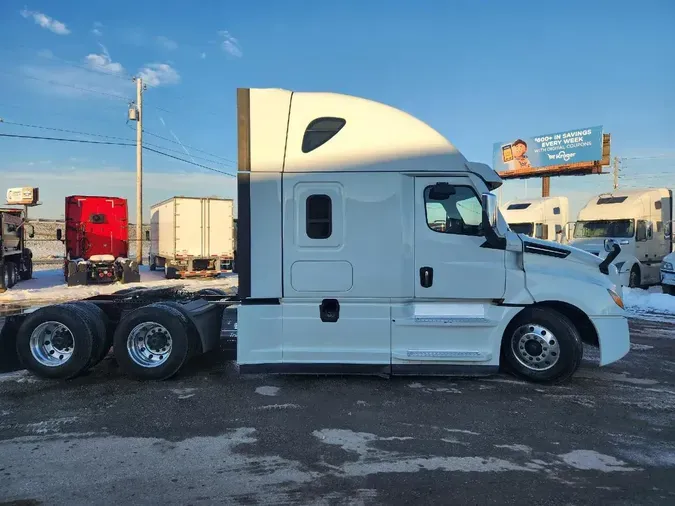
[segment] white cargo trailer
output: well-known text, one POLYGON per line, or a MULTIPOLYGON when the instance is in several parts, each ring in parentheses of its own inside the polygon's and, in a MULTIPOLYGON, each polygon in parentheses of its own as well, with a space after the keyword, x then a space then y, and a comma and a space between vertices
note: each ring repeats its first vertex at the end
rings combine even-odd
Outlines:
POLYGON ((232 199, 191 197, 174 197, 151 206, 150 232, 151 240, 149 256, 150 271, 162 267, 167 278, 202 276, 212 276, 231 271, 234 257, 233 204, 232 199))

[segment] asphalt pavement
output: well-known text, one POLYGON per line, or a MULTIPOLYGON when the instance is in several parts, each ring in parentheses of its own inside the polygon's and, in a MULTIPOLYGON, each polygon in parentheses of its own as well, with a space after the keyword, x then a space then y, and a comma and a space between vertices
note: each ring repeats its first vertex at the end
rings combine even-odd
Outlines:
POLYGON ((240 376, 235 365, 213 357, 201 359, 175 380, 157 383, 137 382, 121 376, 113 359, 108 359, 85 377, 66 382, 40 380, 23 371, 0 375, 0 504, 146 504, 150 505, 225 504, 332 504, 621 505, 675 504, 675 324, 632 320, 632 348, 628 357, 613 365, 598 369, 596 350, 586 349, 584 364, 572 381, 560 386, 539 386, 503 376, 482 379, 240 376))

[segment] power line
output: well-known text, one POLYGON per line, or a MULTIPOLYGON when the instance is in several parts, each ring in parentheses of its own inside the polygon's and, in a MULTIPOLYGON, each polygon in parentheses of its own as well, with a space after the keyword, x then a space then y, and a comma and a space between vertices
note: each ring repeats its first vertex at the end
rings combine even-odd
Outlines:
POLYGON ((53 137, 33 136, 0 133, 0 137, 17 138, 29 139, 38 140, 47 140, 63 142, 69 142, 91 144, 111 145, 126 146, 134 146, 134 144, 128 143, 105 141, 98 141, 78 139, 57 138, 53 137))
POLYGON ((43 79, 32 76, 24 75, 19 75, 11 73, 4 71, 0 71, 0 73, 20 78, 29 79, 48 84, 53 85, 65 87, 81 91, 98 94, 105 96, 107 96, 128 102, 131 102, 132 100, 121 95, 111 93, 98 90, 94 90, 58 82, 56 81, 43 79))
MULTIPOLYGON (((144 141, 143 144, 145 146, 149 146, 161 149, 166 151, 183 154, 185 152, 183 151, 169 148, 159 145, 151 143, 144 141)), ((188 155, 193 158, 206 161, 218 165, 227 166, 221 162, 207 158, 193 155, 188 155)))
POLYGON ((233 164, 237 164, 234 161, 218 155, 213 154, 186 144, 182 144, 172 139, 150 132, 144 129, 143 132, 144 134, 152 136, 174 144, 180 145, 192 150, 203 153, 209 156, 220 159, 233 164))
POLYGON ((4 120, 0 117, 0 124, 4 124, 23 127, 62 132, 95 137, 103 138, 133 142, 133 139, 99 134, 93 133, 89 133, 73 130, 35 125, 13 122, 4 120))
POLYGON ((225 175, 232 177, 236 177, 237 175, 226 172, 194 162, 157 150, 149 147, 143 146, 143 149, 158 154, 177 160, 199 167, 212 171, 225 175))

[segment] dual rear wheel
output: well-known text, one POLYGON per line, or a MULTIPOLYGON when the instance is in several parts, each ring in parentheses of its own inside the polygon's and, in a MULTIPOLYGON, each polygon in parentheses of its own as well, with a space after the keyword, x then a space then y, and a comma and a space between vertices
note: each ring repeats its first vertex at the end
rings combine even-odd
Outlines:
POLYGON ((198 335, 185 311, 176 303, 156 303, 136 309, 123 317, 114 331, 106 314, 100 307, 90 301, 79 301, 41 308, 27 316, 21 324, 17 332, 16 347, 19 358, 24 367, 39 376, 49 378, 69 379, 79 376, 102 361, 113 346, 117 361, 122 371, 135 378, 161 380, 169 378, 177 373, 189 357, 198 350, 198 335))

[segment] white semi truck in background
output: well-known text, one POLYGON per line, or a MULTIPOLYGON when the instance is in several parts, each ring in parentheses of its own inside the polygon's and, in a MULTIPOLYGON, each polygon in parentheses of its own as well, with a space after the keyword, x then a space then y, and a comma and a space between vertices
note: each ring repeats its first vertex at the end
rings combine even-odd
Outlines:
POLYGON ((613 262, 619 272, 622 285, 632 287, 648 286, 661 283, 660 271, 664 258, 673 251, 672 232, 673 210, 672 190, 665 188, 648 188, 642 189, 618 190, 592 197, 579 213, 574 229, 571 245, 583 249, 604 259, 614 243, 619 244, 622 252, 613 262))
POLYGON ((569 206, 568 198, 563 196, 544 197, 529 199, 512 200, 501 206, 501 211, 510 229, 517 233, 521 233, 531 237, 557 242, 564 244, 568 242, 567 232, 568 228, 569 206))
MULTIPOLYGON (((46 377, 76 377, 99 360, 110 328, 115 356, 122 371, 136 378, 165 379, 175 374, 190 356, 217 348, 226 305, 237 309, 229 310, 240 373, 338 374, 479 376, 494 374, 501 368, 534 382, 561 382, 572 376, 581 364, 584 345, 599 347, 601 367, 621 359, 630 349, 629 331, 617 271, 610 263, 621 250, 618 244, 605 260, 575 248, 513 233, 499 211, 494 191, 503 181, 488 165, 469 162, 446 138, 423 122, 398 109, 371 100, 339 94, 244 88, 237 91, 238 150, 238 296, 232 299, 206 290, 186 301, 184 291, 167 295, 164 287, 150 304, 152 290, 132 289, 79 302, 40 308, 23 319, 17 335, 17 350, 26 368, 46 377), (57 344, 44 329, 50 326, 60 331, 57 344)), ((184 220, 184 212, 169 205, 166 223, 160 215, 157 226, 183 232, 183 226, 198 227, 200 220, 184 220)))
POLYGON ((204 198, 192 197, 173 197, 152 206, 150 212, 150 241, 149 262, 150 270, 164 269, 166 279, 201 276, 213 276, 232 271, 234 256, 234 243, 233 200, 213 197, 204 198))

